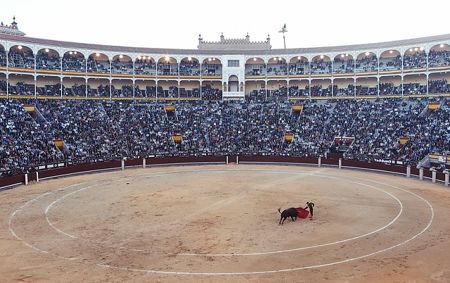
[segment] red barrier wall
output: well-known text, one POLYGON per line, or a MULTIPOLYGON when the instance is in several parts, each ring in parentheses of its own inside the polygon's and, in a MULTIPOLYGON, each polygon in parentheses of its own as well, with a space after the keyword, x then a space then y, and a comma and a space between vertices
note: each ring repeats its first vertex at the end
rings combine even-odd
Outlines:
POLYGON ((25 180, 24 175, 25 174, 19 174, 17 175, 5 177, 0 178, 0 189, 3 188, 16 184, 20 183, 24 183, 25 180))
POLYGON ((317 164, 317 160, 319 160, 315 157, 303 157, 281 156, 260 156, 254 155, 256 156, 239 156, 239 162, 253 162, 258 163, 256 162, 277 163, 298 163, 313 164, 317 164))

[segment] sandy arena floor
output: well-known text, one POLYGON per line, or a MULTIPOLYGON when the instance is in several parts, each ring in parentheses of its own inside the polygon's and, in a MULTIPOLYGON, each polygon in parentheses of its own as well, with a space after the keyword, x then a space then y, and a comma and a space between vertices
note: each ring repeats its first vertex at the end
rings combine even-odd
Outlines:
POLYGON ((205 166, 164 167, 107 172, 49 180, 0 192, 0 282, 181 282, 305 282, 450 282, 450 190, 442 186, 398 176, 350 170, 292 166, 213 165, 205 166), (278 226, 279 214, 276 209, 303 206, 310 200, 316 203, 314 219, 287 220, 283 226, 278 226))

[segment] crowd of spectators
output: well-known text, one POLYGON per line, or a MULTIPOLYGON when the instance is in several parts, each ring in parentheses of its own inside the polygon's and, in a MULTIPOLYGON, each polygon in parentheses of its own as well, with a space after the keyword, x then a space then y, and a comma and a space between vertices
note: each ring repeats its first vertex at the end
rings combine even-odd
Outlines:
POLYGON ((378 89, 377 85, 356 85, 355 91, 357 96, 377 96, 378 94, 378 89))
POLYGON ((334 73, 338 73, 336 74, 343 73, 353 73, 354 71, 354 60, 352 59, 345 59, 345 54, 343 59, 339 56, 334 59, 333 66, 334 73))
POLYGON ((321 96, 319 97, 326 96, 332 96, 332 86, 330 85, 324 84, 322 85, 314 85, 310 87, 310 95, 313 96, 321 96))
POLYGON ((355 68, 355 72, 358 73, 372 72, 376 72, 378 68, 378 60, 376 56, 372 53, 371 53, 357 59, 356 61, 355 68))
POLYGON ((6 94, 7 90, 7 85, 6 80, 0 80, 0 91, 2 95, 6 94))
POLYGON ((4 49, 0 49, 0 66, 5 66, 7 65, 6 54, 6 53, 4 49))
POLYGON ((415 83, 404 83, 403 86, 403 94, 406 95, 425 94, 427 93, 427 86, 418 82, 413 82, 415 83))
POLYGON ((62 71, 81 72, 86 72, 86 61, 84 57, 80 54, 73 54, 73 52, 69 52, 69 54, 64 55, 63 59, 62 60, 62 71))
POLYGON ((180 76, 200 76, 200 66, 199 62, 194 60, 186 61, 185 60, 181 62, 179 68, 180 68, 179 71, 180 76))
POLYGON ((118 59, 117 57, 113 59, 111 63, 111 70, 112 74, 133 74, 133 63, 130 59, 130 61, 120 60, 120 56, 118 59))
POLYGON ((353 84, 350 84, 346 86, 333 85, 333 96, 339 97, 344 96, 354 96, 355 94, 355 88, 353 84))
POLYGON ((50 164, 57 163, 64 160, 64 156, 53 144, 51 133, 49 130, 48 125, 26 113, 21 102, 14 101, 2 100, 0 103, 0 136, 2 137, 0 143, 0 176, 13 174, 29 170, 43 164, 50 164))
POLYGON ((450 85, 446 79, 436 79, 434 80, 430 79, 428 83, 429 89, 428 88, 429 93, 450 93, 450 85))
POLYGON ((449 66, 450 64, 450 50, 431 50, 429 53, 428 63, 429 61, 429 67, 436 67, 449 66))
POLYGON ((283 76, 287 75, 287 64, 285 63, 279 62, 281 63, 269 64, 267 66, 267 75, 270 76, 283 76))
POLYGON ((165 76, 178 76, 178 64, 176 63, 158 63, 157 66, 158 75, 165 76))
POLYGON ((394 57, 381 57, 379 61, 379 70, 382 71, 386 71, 401 70, 402 66, 402 59, 400 55, 398 55, 394 57))
POLYGON ((94 55, 92 55, 88 58, 87 63, 87 72, 90 73, 100 73, 109 74, 110 72, 110 64, 109 60, 99 60, 95 59, 94 55))
POLYGON ((37 87, 36 90, 37 95, 42 96, 61 96, 61 84, 57 83, 58 84, 49 85, 45 85, 41 87, 37 87))
POLYGON ((398 84, 398 85, 391 82, 386 82, 384 83, 379 83, 379 91, 380 95, 401 95, 402 93, 402 88, 400 84, 398 84))
POLYGON ((206 61, 202 66, 202 75, 205 76, 221 76, 222 74, 222 65, 220 64, 208 64, 206 61))
POLYGON ((252 92, 245 102, 235 101, 194 101, 174 102, 175 112, 166 112, 164 105, 154 102, 80 100, 0 100, 0 132, 2 136, 0 151, 0 174, 9 174, 31 170, 39 165, 63 162, 74 163, 94 162, 127 158, 141 158, 152 154, 167 155, 246 154, 264 154, 314 156, 327 155, 335 145, 335 137, 352 137, 343 157, 367 161, 398 160, 415 164, 429 152, 444 153, 450 151, 450 100, 440 98, 441 108, 432 111, 427 108, 429 101, 437 101, 428 98, 357 100, 350 99, 334 100, 304 101, 302 113, 294 113, 292 109, 293 102, 281 98, 289 91, 282 86, 276 94, 262 90, 252 92), (36 105, 35 113, 25 112, 23 103, 36 105), (174 143, 171 136, 175 134, 181 134, 184 141, 180 144, 174 143), (288 144, 283 138, 286 132, 294 133, 294 140, 288 144), (62 139, 65 147, 58 149, 53 145, 53 139, 62 139), (404 146, 399 143, 399 139, 404 136, 410 137, 410 141, 404 146))
POLYGON ((211 87, 213 86, 206 84, 208 85, 203 86, 201 90, 202 91, 201 96, 202 99, 205 100, 221 100, 222 98, 222 90, 217 88, 211 87))
POLYGON ((307 85, 303 87, 295 86, 290 86, 289 89, 289 96, 295 97, 308 96, 310 92, 309 91, 309 85, 307 85))
POLYGON ((319 59, 311 62, 310 68, 311 74, 331 74, 332 70, 332 65, 331 61, 327 61, 323 59, 319 59))
POLYGON ((57 71, 61 70, 61 62, 59 57, 50 55, 48 52, 39 52, 36 56, 36 69, 48 70, 52 70, 57 71))
POLYGON ((245 75, 248 76, 266 76, 266 69, 267 69, 265 64, 246 64, 245 69, 245 75))
POLYGON ((9 62, 8 60, 9 67, 23 68, 34 69, 35 65, 34 56, 31 50, 27 50, 22 52, 12 51, 9 52, 9 62))
POLYGON ((135 67, 135 74, 138 75, 156 75, 156 63, 150 57, 149 59, 145 58, 136 59, 134 69, 135 67))
POLYGON ((64 96, 75 97, 85 97, 86 95, 86 90, 87 86, 84 84, 81 85, 75 84, 70 87, 63 86, 63 94, 64 96))
POLYGON ((427 57, 425 51, 420 51, 414 52, 410 51, 406 53, 405 54, 403 58, 403 68, 406 69, 411 69, 426 68, 427 64, 427 57))
POLYGON ((300 62, 294 63, 290 63, 289 66, 289 75, 301 75, 308 74, 309 72, 309 65, 308 61, 302 60, 298 61, 300 62))

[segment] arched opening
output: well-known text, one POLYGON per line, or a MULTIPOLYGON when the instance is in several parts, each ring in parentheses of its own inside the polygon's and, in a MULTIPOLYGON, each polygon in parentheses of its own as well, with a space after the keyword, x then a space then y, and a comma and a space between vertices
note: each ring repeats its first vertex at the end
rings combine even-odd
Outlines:
POLYGON ((375 53, 371 52, 365 52, 358 55, 356 61, 355 68, 355 72, 358 73, 364 73, 377 72, 378 65, 378 61, 376 56, 375 53))
POLYGON ((142 98, 155 98, 156 96, 156 82, 152 80, 136 80, 135 83, 135 97, 142 98))
POLYGON ((105 74, 110 73, 110 62, 108 56, 102 53, 93 53, 95 54, 91 54, 88 58, 87 65, 87 72, 90 73, 103 73, 105 74))
POLYGON ((111 83, 111 87, 112 97, 117 98, 129 98, 133 97, 133 84, 132 80, 126 79, 113 79, 111 83))
POLYGON ((5 67, 7 62, 6 57, 6 51, 3 45, 0 44, 0 67, 5 67))
POLYGON ((222 85, 220 81, 203 81, 201 87, 201 96, 202 100, 222 100, 222 85))
POLYGON ((332 87, 331 80, 329 79, 316 79, 311 81, 310 93, 312 97, 331 97, 332 95, 332 87))
POLYGON ((111 65, 111 73, 114 74, 133 74, 133 62, 130 56, 121 54, 119 55, 115 55, 112 60, 111 65))
POLYGON ((14 68, 34 69, 34 56, 33 52, 29 47, 20 45, 15 45, 10 48, 9 53, 9 67, 14 68))
POLYGON ((265 100, 266 100, 267 91, 265 82, 262 80, 256 80, 252 81, 246 81, 245 85, 246 93, 246 101, 251 102, 261 102, 265 100))
POLYGON ((36 59, 36 69, 45 70, 55 70, 59 71, 61 68, 61 59, 59 53, 53 49, 45 48, 46 49, 41 49, 37 52, 36 59))
POLYGON ((138 75, 148 75, 155 76, 156 74, 156 63, 154 59, 152 57, 148 56, 138 56, 135 61, 135 74, 138 75))
POLYGON ((291 58, 289 64, 289 75, 294 75, 292 76, 299 75, 304 75, 309 74, 309 63, 307 58, 302 56, 298 56, 291 58))
POLYGON ((37 96, 45 97, 46 96, 54 97, 57 96, 61 96, 61 81, 59 77, 51 76, 38 76, 36 79, 36 92, 37 96))
POLYGON ((205 77, 213 77, 218 76, 216 77, 222 76, 222 64, 220 60, 219 59, 210 57, 211 58, 204 59, 202 65, 202 76, 205 77))
POLYGON ((335 97, 339 97, 354 96, 355 94, 354 80, 349 78, 348 79, 344 79, 340 78, 341 79, 335 79, 333 82, 333 96, 335 97))
POLYGON ((180 98, 199 98, 201 97, 200 90, 200 82, 198 81, 188 81, 184 80, 180 82, 180 87, 179 94, 180 98))
POLYGON ((176 59, 172 57, 167 56, 160 58, 158 61, 158 75, 161 76, 178 76, 178 64, 176 59))
POLYGON ((285 59, 281 57, 274 57, 268 60, 267 69, 267 76, 286 76, 287 74, 287 69, 288 67, 285 59))
POLYGON ((371 77, 367 78, 357 78, 356 81, 356 96, 377 96, 378 94, 378 85, 377 78, 371 77))
POLYGON ((27 75, 22 75, 10 74, 9 77, 9 94, 12 95, 34 96, 35 94, 35 82, 33 76, 27 75))
POLYGON ((235 75, 231 75, 228 80, 228 91, 231 92, 238 92, 239 90, 239 80, 237 76, 235 75))
POLYGON ((379 71, 382 72, 397 71, 401 71, 402 65, 402 58, 400 52, 396 50, 386 50, 380 54, 379 65, 379 71))
POLYGON ((267 99, 270 100, 274 100, 287 99, 288 95, 287 85, 287 81, 285 80, 272 80, 267 82, 267 99))
POLYGON ((255 57, 247 60, 245 66, 245 75, 248 76, 266 76, 266 65, 263 59, 261 58, 255 57))
POLYGON ((427 93, 427 83, 426 76, 425 74, 422 74, 418 75, 408 75, 404 76, 403 81, 403 95, 423 95, 427 93))
POLYGON ((86 95, 86 80, 83 78, 79 78, 75 77, 75 78, 66 77, 64 78, 63 79, 63 96, 72 97, 85 97, 86 95))
POLYGON ((288 92, 289 96, 294 97, 300 97, 309 96, 309 81, 307 80, 291 80, 289 84, 289 88, 288 92))
POLYGON ((336 55, 333 61, 333 73, 336 74, 342 74, 353 73, 354 71, 354 63, 353 56, 349 54, 345 53, 341 53, 343 54, 336 55))
POLYGON ((88 80, 88 96, 91 97, 111 98, 110 81, 106 79, 94 79, 92 78, 88 80))
POLYGON ((426 67, 427 62, 425 49, 421 47, 413 47, 408 49, 407 49, 404 54, 403 69, 406 70, 425 69, 426 67))
POLYGON ((444 72, 442 73, 434 73, 429 75, 428 86, 428 93, 431 94, 449 94, 450 92, 450 72, 444 72))
POLYGON ((311 74, 331 74, 332 68, 330 57, 329 57, 325 55, 319 55, 312 58, 311 63, 311 74))
POLYGON ((429 53, 428 59, 429 67, 430 68, 446 67, 450 65, 450 46, 447 44, 439 44, 432 47, 429 53))
POLYGON ((401 95, 402 93, 402 88, 401 77, 399 76, 381 76, 379 82, 379 92, 380 96, 397 95, 401 95))
POLYGON ((77 51, 67 51, 63 56, 62 63, 62 67, 63 71, 68 72, 76 72, 85 73, 86 71, 86 60, 84 54, 81 53, 77 51))
POLYGON ((200 65, 198 59, 191 57, 186 57, 181 60, 180 64, 180 68, 179 73, 180 71, 180 76, 200 76, 200 65))
POLYGON ((166 80, 164 81, 158 81, 158 83, 157 94, 158 98, 165 98, 176 99, 179 97, 178 92, 178 82, 173 80, 166 80))
POLYGON ((7 85, 6 74, 2 73, 0 73, 0 96, 8 95, 7 94, 7 85))

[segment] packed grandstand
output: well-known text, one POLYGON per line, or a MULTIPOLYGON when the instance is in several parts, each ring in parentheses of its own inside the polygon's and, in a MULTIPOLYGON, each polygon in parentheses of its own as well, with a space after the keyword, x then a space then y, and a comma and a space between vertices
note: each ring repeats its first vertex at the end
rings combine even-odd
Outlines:
POLYGON ((326 157, 331 154, 339 154, 342 158, 374 162, 394 162, 416 165, 432 152, 445 158, 441 169, 445 168, 450 145, 450 35, 375 44, 304 49, 270 49, 270 36, 264 42, 252 42, 248 35, 243 39, 226 39, 222 36, 219 42, 204 42, 200 35, 198 49, 175 50, 94 45, 23 37, 15 21, 9 26, 2 26, 0 34, 0 130, 2 141, 0 148, 0 176, 33 171, 48 165, 56 166, 158 156, 261 155, 326 157))

